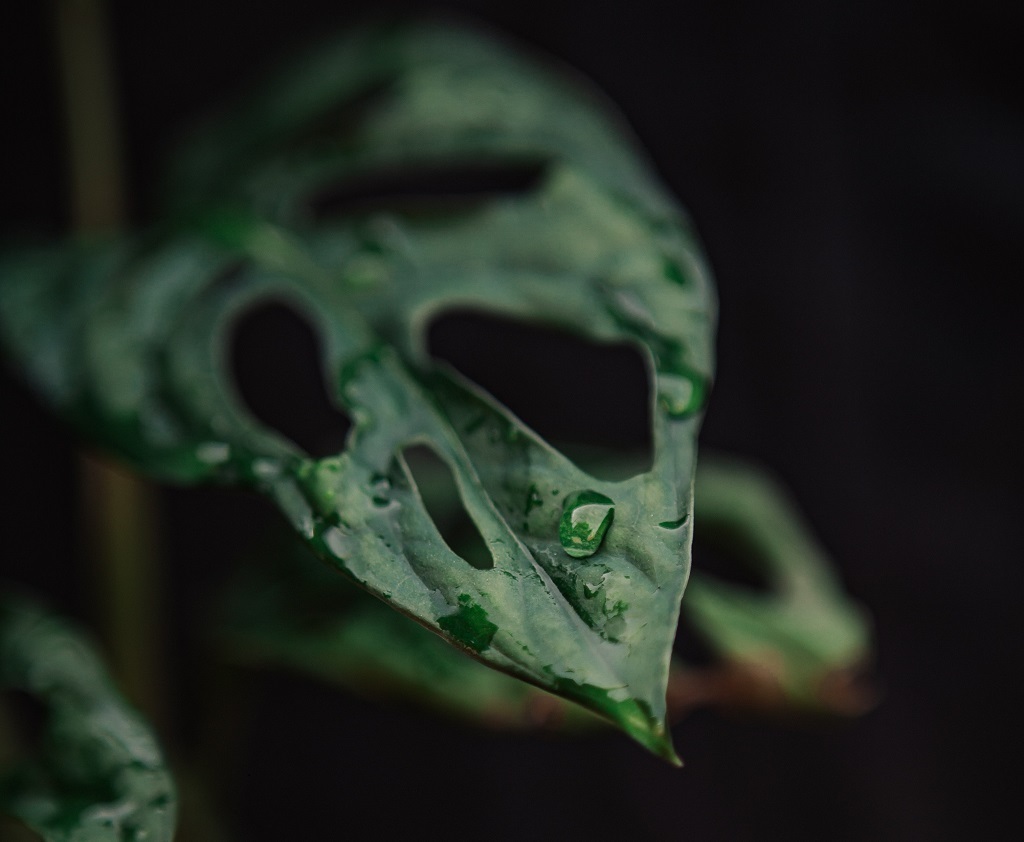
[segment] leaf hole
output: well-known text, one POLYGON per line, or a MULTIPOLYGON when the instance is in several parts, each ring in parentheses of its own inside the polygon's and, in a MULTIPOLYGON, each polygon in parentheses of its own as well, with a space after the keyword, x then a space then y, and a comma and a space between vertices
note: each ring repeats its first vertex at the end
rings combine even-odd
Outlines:
POLYGON ((282 300, 269 300, 256 305, 242 314, 234 323, 229 342, 230 368, 237 391, 248 410, 262 423, 278 432, 312 457, 319 458, 336 454, 342 450, 351 424, 347 415, 334 404, 327 391, 319 337, 307 319, 282 300))
POLYGON ((418 444, 403 448, 402 456, 412 476, 427 511, 445 542, 451 550, 477 569, 492 569, 495 561, 484 539, 462 503, 456 482, 449 466, 433 449, 426 445, 418 444))
POLYGON ((497 198, 523 194, 534 190, 541 184, 546 168, 544 162, 531 161, 403 167, 355 177, 315 192, 307 201, 309 213, 315 222, 343 216, 384 211, 408 217, 427 217, 470 212, 497 198))
POLYGON ((701 520, 694 536, 693 553, 694 564, 700 571, 737 587, 764 594, 774 593, 776 588, 757 562, 764 555, 759 548, 741 532, 723 523, 701 520))
POLYGON ((444 361, 482 388, 587 473, 602 479, 619 480, 650 470, 653 461, 648 373, 641 353, 630 344, 592 342, 561 330, 524 323, 471 310, 453 310, 440 315, 429 325, 427 339, 429 353, 434 359, 444 361))

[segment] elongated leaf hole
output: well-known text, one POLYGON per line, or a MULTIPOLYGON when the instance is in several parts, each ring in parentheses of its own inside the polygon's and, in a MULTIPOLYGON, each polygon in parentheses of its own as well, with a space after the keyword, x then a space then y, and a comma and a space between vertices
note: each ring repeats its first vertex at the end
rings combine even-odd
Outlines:
POLYGON ((354 214, 364 214, 382 210, 406 216, 427 216, 468 212, 498 197, 527 193, 537 188, 544 175, 545 165, 537 160, 492 164, 455 164, 399 169, 356 177, 323 189, 310 196, 307 203, 310 215, 316 221, 354 214))
POLYGON ((413 445, 403 449, 402 455, 412 474, 427 511, 449 548, 477 569, 491 569, 494 565, 493 558, 481 534, 463 506, 456 483, 449 467, 430 447, 423 445, 413 445))
POLYGON ((653 460, 648 376, 641 353, 631 345, 592 342, 560 330, 528 324, 474 311, 456 310, 441 315, 430 324, 427 339, 430 356, 447 363, 481 387, 592 476, 610 480, 621 479, 650 469, 653 460))
POLYGON ((701 571, 738 587, 765 594, 774 592, 773 584, 761 569, 759 562, 764 553, 741 533, 723 523, 700 521, 695 532, 692 554, 695 567, 701 571))
POLYGON ((246 312, 235 322, 230 339, 230 366, 237 390, 250 412, 264 424, 276 430, 312 457, 319 458, 338 453, 343 449, 350 422, 349 417, 333 403, 327 393, 319 339, 309 322, 284 302, 274 300, 259 304, 246 312))

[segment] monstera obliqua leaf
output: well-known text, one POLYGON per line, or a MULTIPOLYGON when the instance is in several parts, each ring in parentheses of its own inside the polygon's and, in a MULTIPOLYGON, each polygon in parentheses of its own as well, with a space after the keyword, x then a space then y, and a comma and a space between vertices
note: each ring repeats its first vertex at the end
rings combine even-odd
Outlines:
POLYGON ((307 61, 197 140, 172 171, 174 224, 144 238, 13 256, 1 267, 0 314, 6 342, 42 392, 93 437, 155 477, 181 482, 216 481, 253 487, 269 495, 316 554, 374 594, 491 666, 561 695, 612 720, 655 753, 676 760, 665 726, 665 690, 671 645, 688 572, 696 437, 711 379, 715 303, 709 273, 684 214, 657 184, 623 125, 600 98, 577 80, 511 51, 499 42, 459 29, 418 25, 364 29, 307 61), (428 357, 424 331, 432 318, 455 307, 571 330, 596 342, 629 343, 643 354, 651 381, 652 467, 629 479, 611 482, 587 474, 477 386, 428 357), (316 460, 245 410, 227 372, 225 342, 232 323, 256 302, 285 300, 320 333, 329 395, 354 421, 342 452, 316 460), (487 564, 474 567, 447 545, 425 507, 402 452, 414 445, 427 446, 450 467, 464 507, 490 552, 487 564), (452 207, 389 207, 388 179, 427 172, 503 186, 452 207))
POLYGON ((174 786, 152 732, 140 716, 119 696, 93 647, 77 630, 26 600, 3 595, 0 599, 0 689, 11 688, 36 698, 46 708, 46 719, 39 750, 15 771, 0 780, 0 809, 17 817, 49 842, 118 842, 131 839, 170 842, 174 835, 177 802, 174 786))

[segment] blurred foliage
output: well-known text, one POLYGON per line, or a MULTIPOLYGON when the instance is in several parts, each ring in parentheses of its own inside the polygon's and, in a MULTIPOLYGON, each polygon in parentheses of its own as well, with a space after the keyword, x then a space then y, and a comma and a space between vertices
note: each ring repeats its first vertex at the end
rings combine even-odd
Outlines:
POLYGON ((0 780, 0 807, 40 833, 47 842, 114 842, 151 840, 169 842, 173 836, 176 810, 175 789, 149 725, 117 694, 92 644, 76 629, 24 599, 6 594, 0 596, 0 688, 18 691, 39 703, 45 711, 39 743, 11 753, 21 761, 0 780))

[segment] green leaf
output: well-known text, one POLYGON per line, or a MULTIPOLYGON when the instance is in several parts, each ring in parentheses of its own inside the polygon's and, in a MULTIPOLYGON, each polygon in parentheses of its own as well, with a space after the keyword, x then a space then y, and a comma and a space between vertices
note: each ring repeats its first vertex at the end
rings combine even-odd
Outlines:
POLYGON ((4 595, 0 599, 0 686, 27 692, 45 704, 48 714, 39 753, 0 783, 0 807, 42 835, 47 842, 118 842, 122 840, 172 840, 176 814, 176 793, 153 734, 141 717, 118 695, 92 646, 77 630, 29 602, 4 595))
MULTIPOLYGON (((255 487, 271 497, 314 552, 391 605, 491 666, 591 708, 667 759, 676 760, 665 725, 665 686, 680 598, 688 576, 695 442, 712 373, 713 291, 701 253, 681 211, 656 183, 625 130, 599 97, 578 81, 469 31, 413 26, 363 30, 314 57, 197 141, 173 172, 181 190, 174 207, 193 222, 164 236, 14 257, 1 267, 0 318, 7 341, 42 391, 93 437, 154 476, 182 482, 211 480, 255 487), (652 380, 653 468, 619 483, 589 476, 474 385, 427 357, 422 336, 430 318, 458 306, 571 330, 599 342, 630 342, 644 354, 652 380), (224 363, 225 334, 239 313, 267 298, 284 299, 306 316, 322 336, 329 393, 355 422, 344 451, 316 461, 251 417, 239 402, 224 363), (421 167, 525 166, 537 171, 528 188, 430 214, 367 209, 335 217, 314 213, 325 191, 357 188, 364 178, 421 167), (467 512, 490 550, 494 567, 477 570, 448 547, 428 514, 401 454, 411 444, 425 444, 450 466, 467 512), (567 553, 558 535, 565 499, 582 491, 612 500, 615 517, 583 558, 567 553)), ((570 379, 572 362, 551 360, 570 379)))
MULTIPOLYGON (((669 698, 673 720, 704 704, 754 708, 790 706, 842 714, 861 713, 873 699, 853 678, 868 656, 869 623, 862 609, 844 596, 828 560, 782 488, 766 473, 747 463, 718 456, 703 460, 697 472, 695 519, 706 546, 722 545, 765 574, 770 586, 767 592, 756 592, 721 581, 695 568, 682 609, 722 659, 708 666, 693 669, 673 659, 669 698)), ((544 692, 487 669, 313 561, 299 542, 262 539, 258 554, 247 559, 228 589, 217 627, 223 651, 232 660, 254 666, 286 666, 338 685, 367 698, 406 700, 485 727, 584 729, 597 720, 544 692)), ((432 498, 434 517, 449 518, 460 504, 457 494, 430 472, 430 465, 418 465, 417 476, 432 498)))
POLYGON ((223 605, 218 613, 216 635, 222 651, 229 660, 252 666, 278 666, 298 670, 369 699, 410 702, 465 722, 498 729, 556 728, 566 732, 592 727, 601 721, 577 706, 485 666, 318 563, 299 542, 277 540, 265 541, 259 558, 248 559, 227 589, 223 605))
POLYGON ((685 605, 691 622, 730 664, 761 680, 786 703, 813 709, 857 714, 872 704, 868 694, 854 682, 856 672, 866 664, 870 653, 870 623, 865 611, 845 595, 828 558, 784 490, 764 472, 741 462, 720 457, 703 460, 697 475, 697 526, 701 535, 727 542, 767 578, 770 588, 765 594, 726 583, 695 569, 689 585, 685 605))

